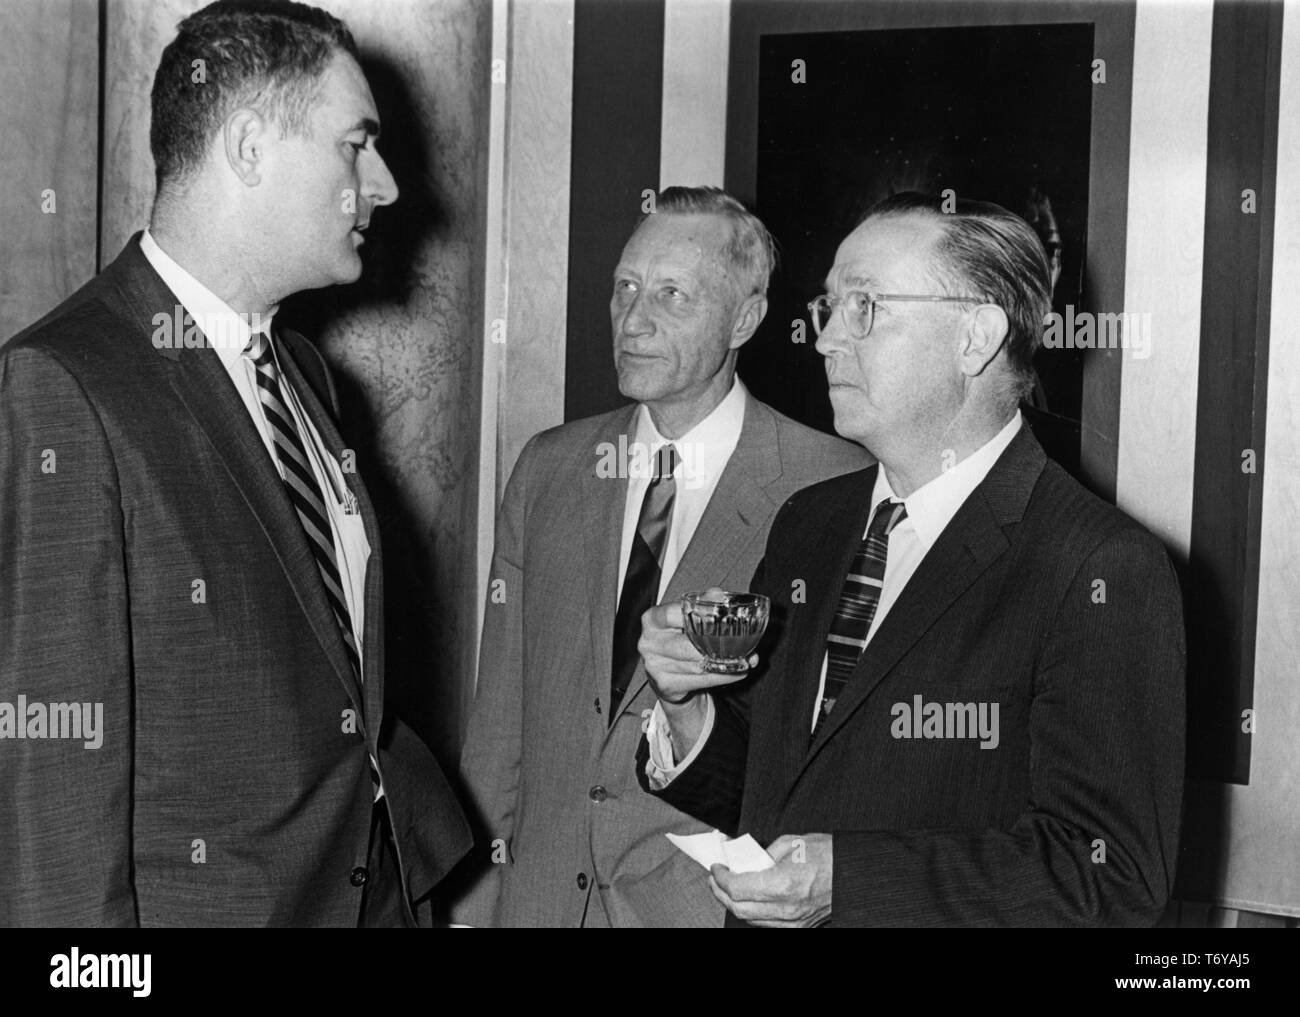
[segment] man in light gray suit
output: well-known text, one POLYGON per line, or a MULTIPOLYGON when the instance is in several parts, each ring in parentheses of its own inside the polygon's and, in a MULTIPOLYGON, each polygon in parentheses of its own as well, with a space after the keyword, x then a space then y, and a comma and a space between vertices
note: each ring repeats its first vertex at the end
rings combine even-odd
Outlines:
POLYGON ((452 906, 453 919, 472 925, 545 926, 720 926, 724 912, 707 891, 707 872, 674 848, 664 835, 702 833, 702 824, 638 789, 633 763, 644 715, 655 705, 636 647, 642 611, 661 600, 721 582, 733 590, 747 590, 776 511, 796 489, 870 464, 861 449, 798 424, 753 398, 734 374, 738 349, 753 335, 767 311, 766 288, 774 260, 774 242, 761 222, 721 189, 676 187, 665 190, 630 238, 615 271, 610 309, 620 390, 637 404, 542 432, 527 443, 514 470, 500 510, 474 708, 460 769, 481 826, 465 893, 452 906))

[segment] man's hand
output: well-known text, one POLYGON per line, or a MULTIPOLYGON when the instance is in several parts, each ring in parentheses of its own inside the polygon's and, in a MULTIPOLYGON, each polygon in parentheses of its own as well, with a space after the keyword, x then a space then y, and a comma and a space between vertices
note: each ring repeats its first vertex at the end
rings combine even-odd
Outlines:
MULTIPOLYGON (((702 666, 704 657, 693 645, 683 631, 684 623, 681 601, 667 601, 649 609, 642 615, 642 631, 637 648, 644 661, 649 680, 659 699, 667 704, 680 705, 696 692, 737 682, 747 677, 747 673, 736 675, 706 673, 702 666)), ((751 669, 757 664, 757 655, 751 655, 749 659, 751 669)))
POLYGON ((719 864, 711 868, 710 887, 715 896, 733 915, 758 926, 776 928, 814 927, 831 916, 832 888, 832 837, 828 834, 809 834, 800 836, 781 836, 766 849, 778 864, 762 872, 736 873, 719 864))

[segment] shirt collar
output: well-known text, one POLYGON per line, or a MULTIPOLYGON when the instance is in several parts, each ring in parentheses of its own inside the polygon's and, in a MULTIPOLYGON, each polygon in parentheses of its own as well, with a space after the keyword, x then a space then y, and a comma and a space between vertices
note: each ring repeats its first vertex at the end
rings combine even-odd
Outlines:
POLYGON ((147 228, 141 236, 140 247, 145 257, 190 316, 203 332, 209 346, 215 350, 228 371, 245 350, 254 330, 269 334, 275 312, 250 315, 237 312, 208 289, 163 250, 147 228))
POLYGON ((659 433, 645 404, 639 405, 633 430, 634 440, 648 446, 652 456, 661 446, 672 443, 676 448, 687 486, 698 487, 720 474, 725 467, 738 442, 744 421, 747 390, 737 375, 727 395, 705 418, 679 438, 671 441, 659 433))
MULTIPOLYGON (((989 441, 969 456, 919 488, 903 501, 907 510, 906 520, 901 525, 911 524, 924 550, 930 548, 973 491, 984 479, 1018 432, 1024 420, 1018 409, 1013 418, 989 441)), ((878 470, 872 497, 873 509, 885 500, 900 500, 893 490, 882 467, 878 470)))

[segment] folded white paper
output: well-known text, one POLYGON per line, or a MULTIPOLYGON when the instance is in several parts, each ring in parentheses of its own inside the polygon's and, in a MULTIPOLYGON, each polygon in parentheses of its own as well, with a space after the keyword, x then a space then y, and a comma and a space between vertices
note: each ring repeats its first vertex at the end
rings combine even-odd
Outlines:
POLYGON ((734 872, 741 873, 761 871, 775 865, 774 860, 748 833, 734 839, 729 839, 717 829, 706 833, 684 836, 667 833, 667 838, 680 850, 707 869, 716 864, 722 864, 734 872))

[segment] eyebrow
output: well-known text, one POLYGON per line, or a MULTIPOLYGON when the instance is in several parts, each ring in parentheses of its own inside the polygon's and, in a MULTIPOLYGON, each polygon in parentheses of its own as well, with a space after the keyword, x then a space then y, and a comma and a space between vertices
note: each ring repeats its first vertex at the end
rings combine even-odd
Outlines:
MULTIPOLYGON (((850 274, 843 278, 842 285, 850 290, 867 288, 871 288, 875 283, 874 279, 870 276, 858 274, 850 274)), ((836 273, 833 269, 822 282, 827 293, 833 290, 832 280, 836 273)))
POLYGON ((362 117, 357 121, 345 130, 345 134, 352 133, 358 130, 364 130, 370 136, 377 138, 380 134, 380 125, 378 121, 369 117, 362 117))

